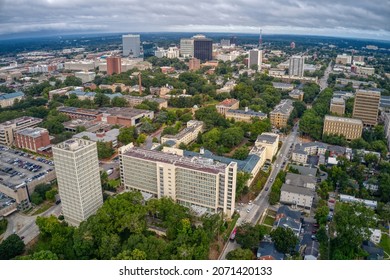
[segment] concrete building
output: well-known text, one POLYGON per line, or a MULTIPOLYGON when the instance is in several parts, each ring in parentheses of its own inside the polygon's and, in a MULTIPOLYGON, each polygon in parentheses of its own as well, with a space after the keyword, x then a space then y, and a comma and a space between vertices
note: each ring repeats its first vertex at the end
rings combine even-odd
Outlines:
POLYGON ((333 97, 331 100, 330 107, 330 112, 336 114, 340 116, 343 116, 345 113, 345 100, 342 98, 337 98, 333 97))
POLYGON ((303 77, 304 75, 304 57, 300 56, 292 56, 289 61, 289 76, 303 77))
POLYGON ((323 130, 323 134, 333 134, 340 135, 344 136, 347 140, 353 140, 361 137, 363 128, 363 122, 359 119, 348 118, 331 116, 327 114, 325 117, 323 130))
POLYGON ((102 130, 98 131, 94 133, 95 132, 92 132, 84 131, 73 136, 73 138, 79 138, 79 139, 87 137, 89 141, 90 140, 94 142, 98 142, 111 143, 113 148, 117 147, 118 143, 117 138, 119 134, 119 129, 113 129, 108 131, 102 130))
POLYGON ((363 90, 357 90, 355 96, 354 106, 353 111, 353 118, 362 119, 364 126, 373 126, 377 125, 380 100, 381 96, 380 92, 375 91, 363 90))
POLYGON ((239 108, 239 101, 235 99, 226 99, 216 105, 217 112, 225 116, 227 111, 230 110, 235 110, 239 108))
POLYGON ((213 42, 212 39, 206 38, 205 36, 201 35, 197 35, 193 37, 194 47, 194 57, 202 61, 208 61, 212 60, 212 59, 213 45, 212 47, 213 42))
POLYGON ((38 153, 40 148, 42 148, 46 147, 50 145, 50 141, 49 132, 44 128, 34 127, 36 128, 26 128, 15 132, 15 144, 18 148, 25 149, 38 153))
POLYGON ((273 82, 272 83, 272 84, 274 88, 284 90, 289 91, 294 89, 294 85, 290 83, 273 82))
POLYGON ((191 71, 195 71, 200 69, 200 60, 196 58, 191 58, 188 63, 189 69, 191 71))
POLYGON ((281 128, 285 127, 287 126, 287 122, 293 109, 293 101, 289 99, 284 99, 277 105, 275 107, 270 113, 270 119, 271 123, 274 127, 281 128))
POLYGON ((225 116, 228 119, 233 119, 236 121, 251 122, 253 118, 254 119, 258 119, 263 120, 267 118, 267 114, 261 112, 257 112, 252 110, 249 110, 246 106, 244 110, 239 110, 231 109, 226 111, 225 116))
POLYGON ((140 104, 146 100, 151 102, 155 102, 159 104, 159 109, 166 108, 168 107, 168 102, 166 99, 160 98, 156 98, 152 96, 143 96, 145 97, 138 96, 124 95, 123 98, 126 99, 130 107, 132 107, 136 106, 140 104))
POLYGON ((112 56, 114 57, 108 57, 106 58, 107 66, 107 75, 117 74, 121 73, 121 59, 120 57, 116 57, 112 56))
POLYGON ((82 222, 95 213, 103 205, 103 200, 97 152, 97 146, 95 142, 83 139, 71 139, 57 145, 52 148, 56 171, 59 193, 62 203, 62 210, 66 221, 72 225, 77 226, 82 222))
POLYGON ((279 141, 279 135, 274 133, 269 133, 265 132, 263 133, 257 137, 255 144, 256 147, 263 147, 266 149, 266 153, 265 158, 271 161, 272 161, 273 157, 277 154, 279 141))
POLYGON ((131 144, 124 147, 120 148, 121 176, 122 185, 128 190, 138 190, 152 195, 159 198, 164 197, 169 197, 180 204, 189 207, 197 212, 217 213, 222 212, 230 218, 234 212, 235 204, 235 198, 237 163, 232 162, 228 165, 211 160, 198 157, 188 157, 137 148, 131 144))
POLYGON ((248 68, 250 68, 253 66, 257 66, 257 69, 260 70, 261 70, 262 61, 262 57, 263 53, 262 50, 253 49, 255 50, 249 50, 248 63, 248 68))
POLYGON ((375 74, 375 68, 373 67, 369 67, 357 66, 356 69, 356 74, 360 75, 364 75, 371 76, 375 74))
POLYGON ((315 191, 308 188, 300 187, 292 185, 287 184, 283 184, 281 190, 280 202, 282 203, 299 206, 304 208, 307 209, 311 209, 315 193, 315 191))
POLYGON ((76 61, 71 61, 65 62, 64 66, 65 70, 80 71, 87 71, 94 70, 96 66, 95 67, 95 62, 92 60, 80 60, 76 61))
POLYGON ((1 123, 0 126, 0 145, 11 146, 14 142, 15 136, 15 132, 26 128, 31 128, 35 127, 40 123, 42 122, 42 119, 38 118, 30 117, 21 117, 16 119, 15 119, 1 123))
POLYGON ((175 135, 165 135, 161 137, 161 143, 163 144, 167 144, 172 147, 179 147, 181 143, 187 145, 196 139, 199 133, 203 133, 204 129, 204 123, 201 121, 192 120, 187 122, 187 127, 175 135))
POLYGON ((0 107, 3 108, 13 106, 16 100, 18 100, 19 101, 23 99, 25 95, 24 93, 19 91, 20 92, 6 93, 0 93, 0 107))
POLYGON ((306 164, 308 159, 308 153, 305 151, 301 149, 297 149, 293 151, 292 156, 292 161, 298 163, 302 164, 306 164))
POLYGON ((352 62, 352 56, 344 54, 340 55, 337 55, 335 63, 338 64, 345 64, 343 65, 351 64, 352 62))
POLYGON ((194 41, 195 40, 191 39, 182 38, 180 41, 180 55, 183 57, 194 57, 194 41))
POLYGON ((336 78, 336 85, 338 84, 343 85, 347 85, 350 83, 352 83, 352 87, 356 89, 359 89, 361 86, 366 87, 372 87, 376 88, 377 86, 377 84, 371 81, 366 82, 362 81, 349 79, 341 78, 336 78))
POLYGON ((127 35, 122 35, 123 55, 123 56, 127 57, 127 56, 131 57, 136 58, 140 57, 140 52, 141 48, 140 43, 141 45, 140 36, 141 35, 136 35, 131 34, 127 35))
POLYGON ((75 77, 79 78, 81 79, 83 83, 87 83, 93 81, 96 75, 96 73, 95 72, 81 71, 79 72, 75 72, 75 77))
POLYGON ((386 136, 388 144, 388 148, 390 151, 390 113, 385 113, 383 114, 384 116, 384 121, 385 125, 384 128, 384 132, 386 136))
POLYGON ((303 91, 298 89, 296 89, 292 90, 289 94, 289 96, 293 99, 301 101, 303 101, 304 96, 304 92, 303 91))

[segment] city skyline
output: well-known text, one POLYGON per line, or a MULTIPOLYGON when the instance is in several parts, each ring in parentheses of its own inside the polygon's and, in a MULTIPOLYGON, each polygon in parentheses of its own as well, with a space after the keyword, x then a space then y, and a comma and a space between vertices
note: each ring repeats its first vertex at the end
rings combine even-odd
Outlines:
POLYGON ((387 16, 390 10, 386 2, 372 1, 367 3, 363 1, 353 2, 348 0, 340 1, 329 1, 325 3, 311 3, 307 0, 299 1, 280 0, 271 2, 249 0, 240 2, 227 0, 210 3, 201 0, 195 9, 188 3, 169 0, 162 4, 155 1, 150 1, 137 6, 133 0, 113 1, 96 1, 92 2, 87 0, 59 1, 43 0, 32 3, 28 1, 20 0, 17 5, 6 0, 1 3, 0 16, 0 37, 12 34, 35 32, 45 32, 63 34, 75 33, 146 32, 217 32, 258 33, 260 26, 263 30, 263 34, 282 34, 315 35, 379 39, 390 40, 390 25, 387 16))

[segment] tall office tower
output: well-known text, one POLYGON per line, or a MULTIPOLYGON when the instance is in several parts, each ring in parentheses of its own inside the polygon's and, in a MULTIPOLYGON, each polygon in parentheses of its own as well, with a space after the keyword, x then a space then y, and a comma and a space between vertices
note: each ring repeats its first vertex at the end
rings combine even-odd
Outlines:
POLYGON ((110 75, 111 75, 115 73, 117 74, 121 73, 121 58, 119 57, 107 57, 106 61, 107 63, 107 74, 110 75))
POLYGON ((212 160, 199 157, 189 157, 132 147, 131 143, 130 145, 120 148, 121 176, 121 181, 126 190, 138 190, 158 198, 165 197, 169 197, 178 203, 185 206, 190 207, 197 212, 202 212, 215 213, 222 212, 230 218, 234 212, 237 166, 237 162, 232 162, 228 165, 223 163, 215 162, 212 160))
POLYGON ((128 35, 124 35, 122 36, 123 48, 123 56, 127 56, 134 57, 136 58, 140 56, 140 35, 134 35, 130 34, 128 35))
POLYGON ((237 45, 237 37, 236 36, 232 36, 230 39, 230 44, 233 45, 237 45))
POLYGON ((186 39, 184 38, 180 40, 180 55, 183 57, 193 57, 194 55, 194 40, 192 39, 186 39))
POLYGON ((97 153, 97 146, 95 142, 83 139, 71 139, 57 145, 52 148, 60 197, 61 197, 63 213, 66 221, 72 225, 77 226, 82 222, 95 213, 103 203, 102 189, 101 184, 97 153))
POLYGON ((221 42, 220 43, 222 47, 229 47, 231 45, 230 40, 231 39, 221 39, 221 42))
POLYGON ((197 35, 193 37, 194 43, 194 57, 201 60, 205 61, 209 61, 212 60, 212 53, 213 49, 212 44, 213 43, 211 39, 207 38, 203 35, 197 35))
POLYGON ((357 90, 356 92, 353 111, 353 118, 362 119, 364 126, 373 126, 377 125, 378 117, 378 113, 381 95, 380 92, 367 90, 357 90))
POLYGON ((290 48, 293 49, 295 49, 295 42, 291 42, 290 44, 290 48))
POLYGON ((260 29, 259 42, 259 48, 261 51, 263 42, 262 37, 262 29, 260 29))
POLYGON ((258 50, 254 49, 249 51, 248 64, 248 68, 250 68, 254 65, 257 65, 259 70, 261 69, 262 61, 262 50, 258 50))
POLYGON ((301 56, 293 56, 290 58, 289 65, 289 76, 292 76, 303 77, 304 73, 304 58, 301 56))

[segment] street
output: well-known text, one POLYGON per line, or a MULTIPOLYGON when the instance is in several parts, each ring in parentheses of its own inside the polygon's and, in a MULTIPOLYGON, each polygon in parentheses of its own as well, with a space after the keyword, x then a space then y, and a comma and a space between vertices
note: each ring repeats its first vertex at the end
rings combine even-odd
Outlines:
POLYGON ((37 216, 41 216, 48 217, 51 215, 59 216, 62 209, 61 204, 55 205, 43 213, 35 216, 28 216, 17 212, 8 217, 8 226, 4 236, 4 239, 15 232, 15 233, 21 237, 24 236, 23 240, 26 245, 35 238, 39 233, 38 227, 35 222, 37 216))
MULTIPOLYGON (((240 217, 237 221, 236 226, 239 226, 243 223, 247 222, 255 225, 263 214, 265 210, 269 207, 268 196, 270 192, 273 182, 270 182, 271 178, 274 180, 277 175, 282 168, 282 165, 285 160, 287 164, 288 155, 290 148, 296 141, 297 134, 298 128, 298 122, 293 128, 292 132, 288 135, 278 153, 271 172, 262 190, 253 202, 253 205, 246 205, 242 207, 241 206, 240 217), (248 214, 247 209, 251 209, 248 214), (268 191, 264 191, 268 187, 268 191)), ((226 254, 231 251, 239 247, 238 243, 228 241, 223 250, 219 258, 220 259, 226 259, 226 254)))

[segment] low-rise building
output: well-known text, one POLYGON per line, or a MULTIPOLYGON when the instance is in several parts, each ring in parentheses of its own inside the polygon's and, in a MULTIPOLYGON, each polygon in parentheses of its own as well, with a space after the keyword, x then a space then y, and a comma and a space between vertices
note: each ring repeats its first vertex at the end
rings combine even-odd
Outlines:
POLYGON ((106 131, 102 130, 101 130, 94 133, 92 132, 84 131, 77 134, 72 137, 75 138, 81 138, 85 139, 86 138, 94 142, 98 142, 111 143, 113 148, 117 147, 118 143, 117 138, 119 134, 119 129, 114 129, 106 131))
POLYGON ((377 208, 377 201, 371 200, 369 200, 357 198, 353 196, 342 194, 341 195, 340 193, 339 198, 341 202, 354 203, 362 203, 367 207, 369 207, 375 209, 377 208))
POLYGON ((168 107, 168 102, 166 99, 160 98, 156 98, 152 96, 149 95, 144 97, 140 96, 123 95, 122 97, 127 100, 128 103, 130 107, 134 107, 140 104, 146 100, 158 103, 159 107, 159 109, 166 108, 168 107))
POLYGON ((331 100, 330 107, 330 112, 336 114, 340 116, 343 116, 345 112, 345 100, 342 98, 337 98, 333 97, 331 100))
POLYGON ((9 107, 13 105, 17 99, 19 101, 23 99, 25 95, 24 94, 23 92, 19 91, 20 92, 6 93, 0 93, 0 108, 9 107))
POLYGON ((272 125, 277 128, 283 128, 287 126, 287 123, 291 113, 293 109, 293 104, 292 100, 288 99, 284 99, 277 105, 275 107, 270 113, 270 120, 272 125))
POLYGON ((1 123, 0 126, 0 145, 11 146, 14 142, 15 136, 15 132, 26 128, 30 128, 35 127, 40 123, 42 122, 42 119, 38 118, 30 117, 21 117, 16 119, 15 119, 1 123))
POLYGON ((281 190, 280 202, 282 203, 299 206, 304 208, 307 209, 311 209, 314 197, 315 192, 314 191, 310 189, 287 184, 283 184, 281 190))
POLYGON ((230 109, 225 112, 225 117, 228 119, 234 119, 235 121, 250 122, 253 120, 251 119, 258 119, 263 120, 267 118, 267 114, 261 112, 257 112, 252 110, 249 110, 246 106, 244 110, 232 109, 230 109))
POLYGON ((255 145, 257 147, 264 147, 266 150, 266 154, 265 158, 271 161, 272 161, 273 157, 277 154, 279 141, 279 135, 274 133, 269 133, 265 132, 258 136, 256 140, 255 145))
POLYGON ((199 133, 202 133, 204 129, 204 123, 201 121, 192 120, 187 122, 187 127, 175 135, 165 135, 161 137, 161 143, 170 145, 172 147, 179 147, 181 143, 187 145, 196 139, 199 133))
POLYGON ((216 105, 216 108, 218 112, 219 113, 225 116, 225 115, 228 110, 232 110, 240 108, 239 107, 239 101, 235 99, 226 99, 216 105))
POLYGON ((309 189, 314 190, 316 186, 316 177, 308 176, 297 174, 291 173, 287 173, 286 178, 286 184, 292 185, 300 187, 308 188, 309 189))
POLYGON ((352 56, 344 54, 340 55, 337 55, 335 64, 345 64, 343 65, 351 64, 352 62, 352 56))
POLYGON ((80 72, 76 72, 75 75, 76 78, 80 78, 81 79, 83 83, 85 83, 93 81, 96 75, 96 73, 95 72, 81 71, 80 72))
POLYGON ((25 149, 38 153, 40 148, 42 148, 46 147, 50 145, 50 141, 49 132, 44 128, 34 127, 36 128, 26 128, 15 132, 15 144, 18 148, 25 149))
POLYGON ((303 101, 304 96, 304 92, 302 90, 298 89, 296 89, 292 90, 289 94, 289 96, 293 99, 301 101, 303 101))
POLYGON ((342 135, 348 140, 353 140, 361 137, 363 128, 363 122, 359 119, 348 118, 331 116, 326 114, 325 118, 324 123, 323 133, 330 134, 342 135))
POLYGON ((275 88, 287 91, 292 91, 294 89, 294 85, 289 83, 273 82, 272 83, 274 88, 275 88))

